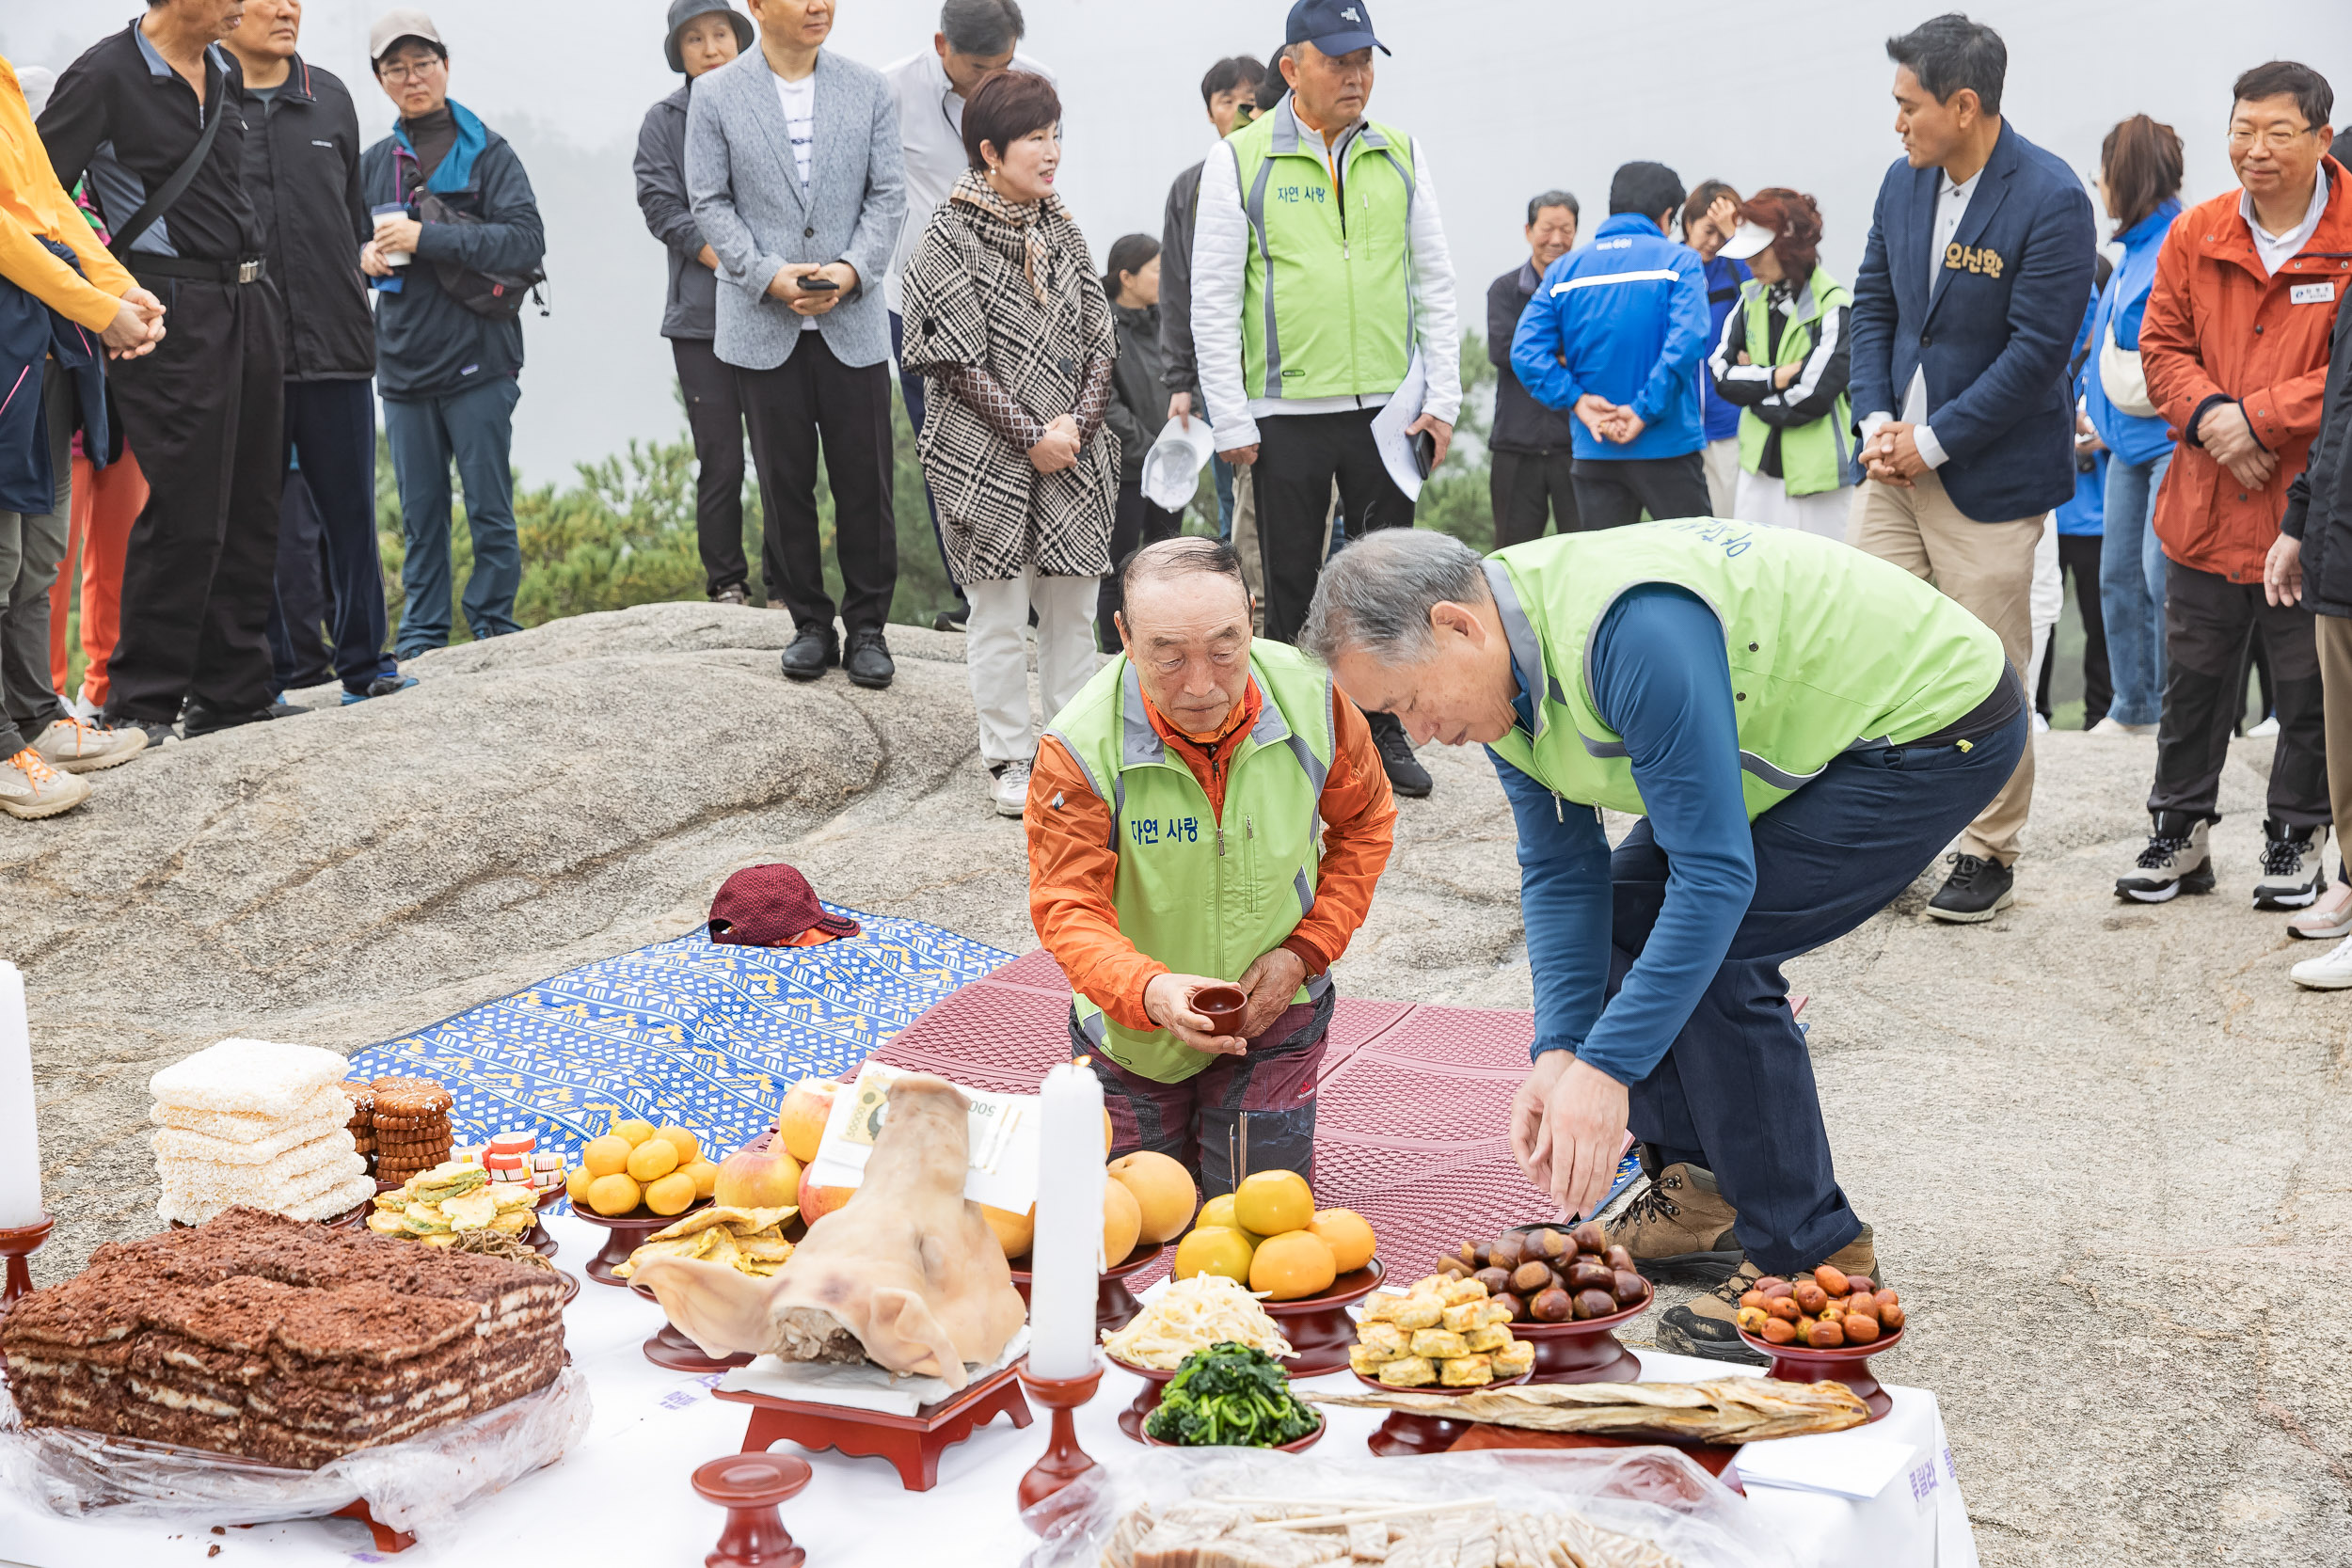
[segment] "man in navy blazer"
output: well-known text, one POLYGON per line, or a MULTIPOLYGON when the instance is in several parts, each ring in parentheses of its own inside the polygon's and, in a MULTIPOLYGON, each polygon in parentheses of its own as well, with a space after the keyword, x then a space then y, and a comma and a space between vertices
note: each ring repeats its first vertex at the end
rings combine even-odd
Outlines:
MULTIPOLYGON (((2066 364, 2092 287, 2096 235, 2089 198, 2066 164, 2022 137, 1999 114, 2006 49, 1994 30, 1952 12, 1887 43, 1906 157, 1887 171, 1878 200, 1851 310, 1851 393, 1867 476, 1850 524, 1850 543, 1931 580, 1996 631, 2020 675, 2028 663, 2034 555, 2049 512, 2074 494, 2073 410, 2066 364)), ((1985 922, 2012 901, 2013 866, 2030 801, 2033 759, 2029 749, 2008 784, 1962 836, 1950 874, 1928 912, 1948 922, 1985 922)))

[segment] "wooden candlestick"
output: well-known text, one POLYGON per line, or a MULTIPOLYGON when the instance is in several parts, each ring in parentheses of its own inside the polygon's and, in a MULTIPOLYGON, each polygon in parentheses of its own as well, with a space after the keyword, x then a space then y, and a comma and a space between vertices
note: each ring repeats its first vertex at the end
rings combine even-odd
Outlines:
POLYGON ((1100 1361, 1083 1377, 1064 1379, 1041 1378, 1032 1373, 1025 1356, 1019 1366, 1020 1380, 1034 1400, 1052 1412, 1048 1446, 1041 1459, 1024 1476, 1017 1493, 1019 1507, 1025 1515, 1038 1503, 1058 1492, 1097 1464, 1079 1448, 1074 1433, 1074 1410, 1093 1398, 1104 1372, 1100 1361))
POLYGON ((705 1464, 692 1472, 691 1484, 704 1498, 727 1509, 727 1523, 715 1550, 705 1557, 706 1568, 801 1568, 806 1556, 782 1523, 777 1505, 798 1495, 811 1481, 812 1466, 800 1458, 761 1451, 729 1455, 705 1464))
POLYGON ((54 1226, 54 1218, 44 1212, 32 1226, 0 1230, 0 1257, 6 1259, 5 1284, 0 1286, 0 1316, 4 1316, 18 1299, 32 1290, 27 1259, 46 1242, 54 1226))

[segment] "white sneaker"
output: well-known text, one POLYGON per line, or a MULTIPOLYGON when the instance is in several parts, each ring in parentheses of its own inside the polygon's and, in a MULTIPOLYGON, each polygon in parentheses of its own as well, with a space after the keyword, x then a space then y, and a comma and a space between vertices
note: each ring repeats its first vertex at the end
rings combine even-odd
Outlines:
POLYGON ((2336 941, 2352 935, 2352 884, 2340 877, 2328 893, 2310 908, 2296 914, 2286 925, 2290 936, 2297 939, 2336 941))
POLYGON ((2297 985, 2313 990, 2336 990, 2352 989, 2352 938, 2348 938, 2322 957, 2296 963, 2291 970, 2292 978, 2297 985))
POLYGON ((2280 726, 2275 715, 2265 719, 2246 731, 2246 738, 2267 738, 2274 737, 2279 734, 2280 726))
POLYGON ((2047 733, 2051 728, 2050 721, 2036 709, 2031 714, 2031 733, 2037 734, 2047 733))
POLYGON ((990 789, 990 797, 999 816, 1018 818, 1024 814, 1033 765, 1031 760, 1024 759, 1007 763, 996 771, 990 789))
POLYGON ((2159 727, 2155 724, 2126 724, 2108 715, 2090 727, 2086 733, 2104 736, 2153 736, 2159 727))

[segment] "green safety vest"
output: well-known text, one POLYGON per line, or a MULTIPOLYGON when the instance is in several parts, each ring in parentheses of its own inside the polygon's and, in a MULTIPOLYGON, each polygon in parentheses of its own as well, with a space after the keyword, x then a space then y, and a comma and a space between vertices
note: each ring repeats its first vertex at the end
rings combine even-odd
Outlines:
POLYGON ((1553 536, 1500 550, 1484 563, 1513 657, 1536 693, 1534 736, 1518 725, 1492 750, 1567 801, 1646 815, 1623 739, 1598 715, 1590 684, 1588 642, 1612 605, 1629 589, 1655 582, 1687 589, 1708 604, 1724 626, 1732 682, 1747 816, 1752 820, 1804 784, 1848 749, 1903 744, 1951 725, 1991 696, 2005 657, 1998 638, 1969 611, 1906 570, 1845 545, 1791 530, 1698 517, 1553 536))
POLYGON ((1415 182, 1411 138, 1385 125, 1368 121, 1346 141, 1340 191, 1335 193, 1325 157, 1303 140, 1289 97, 1273 111, 1231 135, 1249 231, 1242 315, 1245 388, 1251 398, 1305 399, 1392 394, 1406 379, 1415 337, 1411 286, 1410 221, 1415 182))
MULTIPOLYGON (((1259 640, 1251 644, 1250 664, 1263 699, 1260 718, 1231 757, 1221 822, 1199 781, 1149 721, 1136 673, 1123 655, 1097 672, 1049 728, 1110 809, 1118 862, 1113 898, 1120 929, 1139 952, 1176 972, 1236 980, 1252 962, 1288 938, 1313 905, 1319 870, 1319 803, 1335 749, 1330 676, 1289 646, 1259 640)), ((1141 1076, 1168 1084, 1188 1080, 1215 1060, 1162 1030, 1136 1031, 1118 1024, 1083 994, 1073 994, 1080 1028, 1116 1063, 1141 1076)), ((1328 988, 1327 976, 1314 976, 1293 1001, 1318 1001, 1328 988)))
MULTIPOLYGON (((1745 346, 1750 364, 1775 367, 1802 363, 1814 346, 1820 318, 1851 302, 1847 290, 1818 265, 1805 285, 1790 301, 1777 350, 1771 346, 1767 286, 1752 278, 1741 285, 1741 307, 1745 313, 1745 346)), ((1792 497, 1833 491, 1844 484, 1851 461, 1851 407, 1847 394, 1840 392, 1830 414, 1804 425, 1780 428, 1780 462, 1787 493, 1792 497)), ((1758 473, 1765 446, 1772 429, 1752 409, 1742 409, 1739 429, 1740 464, 1747 472, 1758 473)))

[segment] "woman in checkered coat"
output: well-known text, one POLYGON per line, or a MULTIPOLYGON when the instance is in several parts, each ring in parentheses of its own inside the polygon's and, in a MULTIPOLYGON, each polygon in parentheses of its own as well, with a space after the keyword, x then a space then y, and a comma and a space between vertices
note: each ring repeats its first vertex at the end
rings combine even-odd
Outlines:
POLYGON ((1028 697, 1025 629, 1035 609, 1041 684, 1047 719, 1072 700, 1096 667, 1091 613, 1108 561, 1120 459, 1116 436, 1104 426, 1116 353, 1113 323, 1084 238, 1054 192, 1060 104, 1052 85, 1036 74, 1010 71, 989 79, 966 103, 961 130, 972 166, 936 212, 903 277, 903 370, 926 376, 929 404, 919 450, 953 568, 970 601, 966 660, 996 810, 1021 816, 1037 743, 1028 697))

